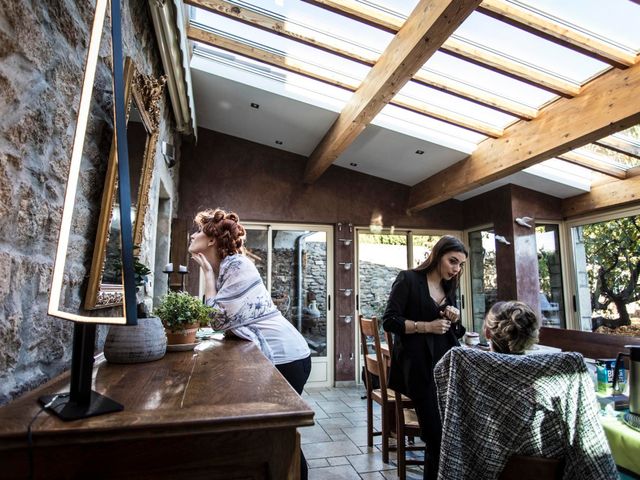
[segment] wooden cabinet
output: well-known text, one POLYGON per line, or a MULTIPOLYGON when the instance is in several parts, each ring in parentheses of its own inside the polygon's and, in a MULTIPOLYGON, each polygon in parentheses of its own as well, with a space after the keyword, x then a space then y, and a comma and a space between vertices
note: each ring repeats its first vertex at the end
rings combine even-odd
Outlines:
POLYGON ((201 343, 195 351, 169 353, 160 361, 131 365, 116 365, 101 361, 94 369, 94 390, 123 404, 125 411, 65 423, 46 412, 41 413, 32 424, 32 446, 27 441, 27 427, 40 408, 36 400, 40 395, 64 392, 68 387, 68 375, 61 376, 0 409, 0 478, 31 478, 126 479, 294 479, 299 477, 299 437, 295 428, 313 424, 313 411, 296 393, 275 368, 252 343, 236 340, 212 341, 201 343))

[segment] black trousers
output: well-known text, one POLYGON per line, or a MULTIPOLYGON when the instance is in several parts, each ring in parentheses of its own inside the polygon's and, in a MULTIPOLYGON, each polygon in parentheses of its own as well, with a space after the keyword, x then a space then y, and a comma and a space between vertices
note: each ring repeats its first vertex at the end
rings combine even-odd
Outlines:
POLYGON ((421 437, 425 444, 425 453, 424 480, 437 480, 439 463, 442 428, 437 402, 437 398, 434 390, 433 394, 427 397, 413 400, 414 405, 422 433, 421 437))
MULTIPOLYGON (((299 395, 302 395, 303 389, 309 377, 312 363, 310 355, 306 358, 285 364, 275 365, 278 370, 299 395)), ((300 463, 301 467, 300 478, 302 480, 308 480, 308 468, 306 460, 301 448, 300 453, 300 463)))

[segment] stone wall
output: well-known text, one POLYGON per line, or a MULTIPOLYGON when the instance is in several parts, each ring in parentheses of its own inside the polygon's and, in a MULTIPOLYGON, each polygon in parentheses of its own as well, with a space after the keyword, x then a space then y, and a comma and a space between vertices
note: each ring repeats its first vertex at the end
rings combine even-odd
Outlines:
MULTIPOLYGON (((70 362, 72 323, 47 316, 48 293, 59 229, 90 27, 96 2, 88 0, 55 0, 44 2, 33 0, 0 0, 0 306, 0 405, 37 386, 68 368, 70 362)), ((108 31, 104 32, 96 80, 97 88, 89 124, 73 223, 73 233, 65 278, 64 309, 79 310, 83 302, 91 260, 112 128, 109 113, 112 89, 109 78, 110 53, 108 31)), ((124 53, 133 58, 141 72, 159 76, 162 72, 147 1, 122 0, 124 53)), ((143 245, 143 263, 152 264, 158 192, 161 180, 174 198, 175 182, 161 160, 156 163, 143 245)), ((178 143, 166 93, 163 97, 159 140, 178 143)), ((101 350, 106 330, 100 327, 96 350, 101 350)), ((99 311, 96 315, 114 315, 108 311, 99 311)))

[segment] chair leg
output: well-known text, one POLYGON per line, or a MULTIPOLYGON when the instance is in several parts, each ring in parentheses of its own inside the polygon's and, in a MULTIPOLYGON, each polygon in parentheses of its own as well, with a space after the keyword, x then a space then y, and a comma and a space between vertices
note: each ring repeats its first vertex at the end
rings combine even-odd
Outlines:
POLYGON ((403 424, 404 419, 399 416, 403 414, 402 408, 396 408, 396 415, 397 457, 397 472, 399 480, 406 480, 406 469, 405 446, 405 440, 403 424))
POLYGON ((367 443, 368 447, 373 447, 373 413, 372 408, 373 408, 371 395, 369 393, 367 396, 367 443))
POLYGON ((382 420, 382 458, 384 463, 389 463, 389 440, 390 432, 389 419, 388 413, 385 408, 381 408, 382 420))

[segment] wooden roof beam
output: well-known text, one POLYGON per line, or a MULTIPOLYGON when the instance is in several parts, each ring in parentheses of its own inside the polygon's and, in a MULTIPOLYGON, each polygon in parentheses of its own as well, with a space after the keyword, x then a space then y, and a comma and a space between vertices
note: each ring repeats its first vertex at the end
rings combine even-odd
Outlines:
MULTIPOLYGON (((321 69, 311 70, 312 66, 307 63, 294 58, 281 55, 239 42, 189 24, 187 31, 187 38, 234 53, 313 79, 354 92, 361 86, 355 80, 350 82, 348 78, 339 80, 332 76, 326 76, 321 69)), ((492 138, 497 138, 503 134, 503 130, 488 124, 434 105, 422 103, 409 98, 395 97, 389 103, 425 116, 443 121, 456 126, 485 135, 492 138)))
POLYGON ((562 213, 565 218, 591 213, 599 210, 616 208, 636 203, 640 204, 640 175, 592 187, 591 191, 574 197, 567 198, 562 200, 562 213))
MULTIPOLYGON (((567 81, 541 70, 526 65, 521 62, 465 40, 458 37, 452 36, 443 43, 441 50, 457 57, 526 83, 566 97, 572 97, 580 93, 580 85, 567 81)), ((344 15, 349 17, 391 32, 397 32, 403 24, 403 19, 388 15, 381 15, 382 19, 378 21, 375 14, 383 14, 380 10, 364 6, 351 0, 303 0, 306 2, 344 15)))
POLYGON ((426 61, 477 6, 481 0, 420 0, 412 13, 390 43, 378 61, 371 69, 359 88, 353 95, 325 136, 308 159, 303 181, 308 184, 313 183, 350 145, 382 109, 399 91, 423 65, 426 61))
POLYGON ((507 176, 537 163, 630 127, 640 121, 640 68, 640 63, 625 70, 613 69, 585 86, 582 93, 574 99, 561 99, 545 109, 540 116, 529 122, 521 122, 509 128, 501 138, 482 142, 471 156, 419 183, 411 189, 408 209, 413 213, 493 181, 507 176))
POLYGON ((619 68, 625 68, 635 64, 639 60, 636 55, 622 48, 618 48, 607 42, 558 22, 551 21, 546 18, 545 13, 530 7, 526 8, 508 2, 504 0, 483 0, 478 10, 494 18, 573 50, 619 68))
POLYGON ((632 157, 640 159, 640 141, 627 141, 621 138, 614 136, 608 136, 593 142, 598 145, 632 157))
MULTIPOLYGON (((301 25, 292 27, 290 22, 283 21, 274 16, 267 15, 253 9, 238 6, 226 0, 185 0, 186 4, 222 15, 249 25, 299 42, 360 63, 371 66, 375 64, 379 56, 373 52, 369 55, 358 53, 352 50, 345 50, 343 45, 338 42, 333 42, 329 39, 316 38, 313 31, 301 25)), ((537 116, 538 110, 513 100, 508 99, 439 73, 431 71, 419 71, 414 76, 413 80, 424 85, 525 120, 529 120, 537 116)))
POLYGON ((573 164, 581 166, 618 179, 624 179, 627 177, 625 169, 602 161, 597 160, 576 151, 571 151, 558 156, 558 158, 573 164))

